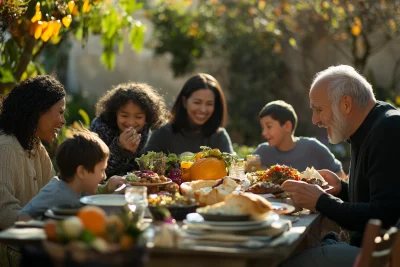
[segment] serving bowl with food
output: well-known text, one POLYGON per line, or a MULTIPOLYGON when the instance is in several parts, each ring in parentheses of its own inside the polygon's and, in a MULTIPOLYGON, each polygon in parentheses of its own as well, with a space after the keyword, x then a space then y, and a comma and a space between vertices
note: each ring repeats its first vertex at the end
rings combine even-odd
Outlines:
POLYGON ((131 186, 146 186, 148 189, 148 193, 157 193, 158 191, 158 186, 164 186, 169 184, 172 183, 172 180, 168 178, 163 175, 160 175, 152 171, 148 171, 144 170, 145 171, 136 171, 128 173, 125 177, 126 183, 130 185, 131 186))
POLYGON ((148 207, 154 219, 162 221, 166 216, 163 212, 162 207, 166 208, 170 213, 170 214, 175 220, 180 221, 186 218, 186 215, 195 211, 198 206, 196 199, 180 195, 179 193, 171 194, 153 194, 149 195, 148 200, 148 207))

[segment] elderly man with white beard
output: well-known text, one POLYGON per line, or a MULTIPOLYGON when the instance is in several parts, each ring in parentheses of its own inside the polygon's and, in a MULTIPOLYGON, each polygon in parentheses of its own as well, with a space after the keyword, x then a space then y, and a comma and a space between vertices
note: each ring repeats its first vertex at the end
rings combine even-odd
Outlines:
POLYGON ((397 156, 400 150, 400 111, 389 104, 375 99, 371 85, 352 66, 338 65, 317 73, 309 91, 310 105, 313 111, 312 120, 314 124, 327 129, 328 136, 330 143, 335 144, 345 141, 351 143, 351 162, 348 183, 342 180, 335 174, 326 170, 318 171, 333 188, 329 193, 325 192, 317 185, 312 185, 299 181, 286 181, 282 186, 285 191, 290 194, 296 204, 312 211, 317 211, 337 223, 342 227, 354 232, 349 245, 340 242, 335 238, 324 238, 321 247, 310 249, 289 260, 284 266, 347 266, 351 266, 358 253, 365 227, 369 219, 380 219, 386 228, 395 224, 400 216, 399 194, 400 182, 400 176, 397 167, 399 163, 397 156))

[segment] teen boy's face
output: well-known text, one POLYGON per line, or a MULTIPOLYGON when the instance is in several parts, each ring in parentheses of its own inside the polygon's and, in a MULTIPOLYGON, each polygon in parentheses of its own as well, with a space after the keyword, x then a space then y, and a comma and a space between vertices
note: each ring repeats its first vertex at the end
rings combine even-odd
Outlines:
POLYGON ((101 161, 95 165, 93 173, 89 172, 90 171, 85 171, 85 176, 83 180, 83 185, 84 189, 83 191, 87 192, 90 194, 95 194, 98 184, 103 181, 106 177, 106 175, 105 171, 107 167, 107 164, 108 158, 104 159, 106 160, 101 161))
POLYGON ((122 132, 126 129, 132 127, 138 132, 139 131, 143 128, 146 122, 146 116, 145 111, 142 110, 141 107, 131 101, 125 105, 120 108, 116 113, 117 119, 117 124, 120 131, 122 132))
POLYGON ((280 125, 279 121, 275 120, 270 116, 265 116, 260 119, 260 122, 262 131, 262 135, 267 141, 271 147, 279 147, 284 141, 285 136, 286 136, 288 131, 284 125, 280 125))

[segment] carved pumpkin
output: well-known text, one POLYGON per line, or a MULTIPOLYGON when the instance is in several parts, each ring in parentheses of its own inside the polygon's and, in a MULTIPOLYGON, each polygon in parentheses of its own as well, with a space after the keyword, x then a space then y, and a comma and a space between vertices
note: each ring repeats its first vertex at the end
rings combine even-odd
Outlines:
POLYGON ((189 170, 190 178, 192 180, 216 180, 224 177, 227 175, 226 166, 224 160, 215 158, 214 157, 211 157, 207 158, 203 158, 196 161, 192 165, 189 170))

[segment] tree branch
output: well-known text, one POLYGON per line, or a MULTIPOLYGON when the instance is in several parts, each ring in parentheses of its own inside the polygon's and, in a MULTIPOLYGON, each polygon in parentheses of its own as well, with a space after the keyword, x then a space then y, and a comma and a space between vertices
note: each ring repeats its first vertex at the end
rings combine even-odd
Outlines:
POLYGON ((14 76, 16 82, 18 82, 25 71, 28 65, 31 60, 32 56, 32 52, 36 41, 33 37, 29 36, 27 36, 26 39, 26 43, 25 48, 22 55, 21 55, 19 63, 14 76))

